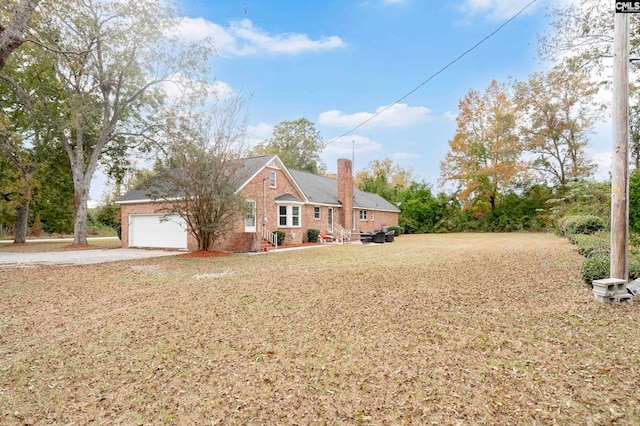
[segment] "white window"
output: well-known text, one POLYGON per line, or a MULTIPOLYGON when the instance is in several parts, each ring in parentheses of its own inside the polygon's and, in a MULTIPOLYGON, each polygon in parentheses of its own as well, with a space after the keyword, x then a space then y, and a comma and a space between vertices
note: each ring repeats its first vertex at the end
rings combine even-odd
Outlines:
POLYGON ((374 216, 374 211, 370 211, 371 222, 374 222, 375 214, 374 216))
POLYGON ((256 232, 256 200, 246 200, 245 221, 245 232, 256 232))
POLYGON ((367 211, 365 210, 361 210, 360 209, 359 214, 360 221, 366 221, 367 219, 367 211))
POLYGON ((301 227, 300 214, 300 206, 296 205, 278 205, 278 223, 279 227, 301 227))
POLYGON ((315 206, 314 209, 314 219, 319 220, 321 219, 321 207, 317 206, 315 206))
POLYGON ((292 226, 297 227, 301 226, 300 225, 300 207, 298 206, 292 206, 292 212, 291 219, 292 226))
POLYGON ((277 175, 276 171, 270 171, 269 174, 269 184, 271 188, 276 188, 277 184, 277 175))
POLYGON ((279 206, 279 226, 283 227, 287 226, 287 206, 281 205, 283 206, 279 206))

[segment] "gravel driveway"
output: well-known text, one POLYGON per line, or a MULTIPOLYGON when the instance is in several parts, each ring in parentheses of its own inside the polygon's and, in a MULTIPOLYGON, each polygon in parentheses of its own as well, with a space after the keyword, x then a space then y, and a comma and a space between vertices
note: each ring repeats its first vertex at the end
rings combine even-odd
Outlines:
POLYGON ((184 251, 154 250, 140 249, 128 249, 123 248, 119 249, 83 250, 52 252, 18 253, 0 252, 0 269, 31 267, 39 265, 69 265, 90 264, 110 262, 125 260, 131 260, 165 256, 170 256, 184 253, 184 251))

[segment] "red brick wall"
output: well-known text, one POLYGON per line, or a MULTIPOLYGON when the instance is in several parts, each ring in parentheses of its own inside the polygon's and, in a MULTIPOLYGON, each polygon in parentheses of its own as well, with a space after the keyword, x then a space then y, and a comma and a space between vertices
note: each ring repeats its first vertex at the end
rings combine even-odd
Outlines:
POLYGON ((373 218, 371 209, 367 211, 367 221, 361 221, 359 213, 361 209, 355 208, 355 228, 356 232, 368 232, 378 230, 385 226, 398 226, 398 213, 393 212, 373 211, 373 218))
MULTIPOLYGON (((329 206, 321 206, 321 220, 314 219, 314 205, 301 205, 301 227, 295 228, 279 228, 278 223, 278 211, 274 199, 288 193, 303 201, 304 195, 300 193, 281 169, 266 168, 244 187, 242 193, 246 199, 252 199, 256 201, 256 212, 257 230, 259 234, 263 218, 267 218, 267 227, 270 231, 281 230, 285 232, 285 244, 297 244, 307 241, 307 229, 319 229, 321 233, 327 233, 328 212, 329 206), (276 188, 270 188, 269 183, 269 171, 275 171, 277 175, 276 188)), ((221 239, 214 244, 214 249, 237 252, 245 252, 258 249, 263 245, 260 234, 256 235, 245 232, 244 217, 239 217, 234 223, 233 228, 221 239)), ((147 214, 162 213, 167 204, 157 203, 121 204, 122 247, 128 247, 128 218, 130 214, 147 214)), ((377 230, 384 226, 393 226, 398 224, 398 213, 376 211, 371 221, 371 211, 368 212, 368 220, 364 222, 359 220, 359 209, 355 209, 356 214, 355 227, 356 232, 377 230)), ((194 237, 189 233, 187 242, 189 250, 197 250, 197 244, 194 237)), ((334 215, 334 223, 340 223, 342 207, 333 207, 334 215)), ((352 215, 347 219, 350 225, 352 215)))

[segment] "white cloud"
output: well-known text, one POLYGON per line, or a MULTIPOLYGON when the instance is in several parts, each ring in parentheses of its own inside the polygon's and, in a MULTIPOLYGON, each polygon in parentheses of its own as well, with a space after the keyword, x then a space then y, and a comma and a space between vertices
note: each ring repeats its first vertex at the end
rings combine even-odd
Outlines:
POLYGON ((230 98, 236 93, 228 83, 218 80, 211 84, 203 82, 197 82, 189 78, 185 74, 177 73, 171 80, 163 82, 161 86, 168 98, 173 100, 177 100, 189 95, 189 93, 195 91, 199 93, 207 93, 210 100, 222 100, 230 98))
MULTIPOLYGON (((461 9, 470 15, 485 14, 489 19, 496 20, 504 20, 510 18, 514 15, 530 2, 530 0, 465 0, 461 7, 461 9)), ((529 7, 524 13, 531 14, 543 2, 540 2, 529 7)))
MULTIPOLYGON (((399 103, 392 106, 373 119, 366 125, 381 127, 406 127, 418 122, 429 119, 430 109, 422 106, 413 107, 403 103, 399 103)), ((371 118, 376 114, 388 107, 382 106, 376 109, 375 113, 367 112, 360 112, 352 114, 345 114, 341 111, 337 110, 332 110, 321 113, 318 120, 318 124, 333 127, 352 128, 371 118)))
POLYGON ((454 112, 450 111, 447 111, 443 114, 443 118, 447 121, 455 121, 457 118, 458 114, 454 112))
POLYGON ((273 132, 274 126, 265 122, 261 122, 256 125, 249 125, 246 132, 247 140, 252 148, 259 143, 270 138, 273 132))
POLYGON ((221 81, 217 81, 208 87, 208 92, 210 96, 218 100, 228 99, 235 95, 236 92, 232 89, 230 85, 225 82, 221 81))
POLYGON ((345 42, 338 36, 321 37, 317 39, 311 39, 308 35, 299 33, 271 34, 253 24, 251 20, 245 19, 238 21, 232 21, 227 28, 202 18, 182 18, 180 25, 180 34, 188 40, 196 41, 208 38, 212 39, 219 56, 243 56, 261 54, 276 54, 280 53, 293 54, 311 51, 329 50, 346 46, 345 42))
POLYGON ((382 144, 364 136, 356 135, 350 135, 337 141, 330 143, 323 152, 324 155, 351 155, 355 150, 355 153, 368 153, 382 150, 382 144))

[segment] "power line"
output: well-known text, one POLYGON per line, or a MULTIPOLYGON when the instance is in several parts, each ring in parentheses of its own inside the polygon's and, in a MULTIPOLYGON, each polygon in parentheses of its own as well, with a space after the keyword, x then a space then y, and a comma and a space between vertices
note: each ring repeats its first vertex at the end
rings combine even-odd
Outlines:
POLYGON ((424 81, 403 96, 374 114, 359 124, 348 131, 326 143, 325 146, 337 141, 350 134, 395 105, 401 102, 444 71, 481 45, 500 31, 507 25, 521 14, 539 0, 532 0, 522 8, 515 14, 492 32, 437 71, 430 76, 424 81))

